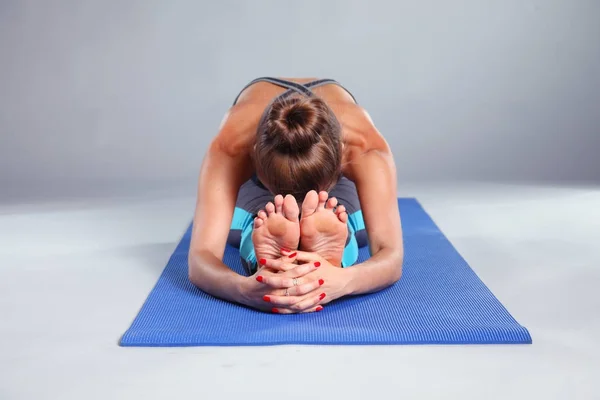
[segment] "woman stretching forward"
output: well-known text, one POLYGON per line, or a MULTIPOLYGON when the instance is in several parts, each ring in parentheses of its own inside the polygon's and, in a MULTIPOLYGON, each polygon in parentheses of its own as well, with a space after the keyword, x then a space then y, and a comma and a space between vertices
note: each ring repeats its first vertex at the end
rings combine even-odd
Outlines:
POLYGON ((364 109, 357 105, 352 95, 334 80, 258 78, 244 88, 223 120, 219 133, 212 142, 202 164, 189 256, 189 278, 197 287, 214 296, 265 311, 287 313, 320 311, 326 303, 346 295, 374 292, 395 283, 401 277, 403 257, 402 233, 396 195, 396 173, 392 155, 387 144, 364 109), (227 242, 240 247, 240 254, 250 276, 241 276, 221 262, 227 242), (370 247, 371 259, 357 265, 358 248, 366 244, 370 247))

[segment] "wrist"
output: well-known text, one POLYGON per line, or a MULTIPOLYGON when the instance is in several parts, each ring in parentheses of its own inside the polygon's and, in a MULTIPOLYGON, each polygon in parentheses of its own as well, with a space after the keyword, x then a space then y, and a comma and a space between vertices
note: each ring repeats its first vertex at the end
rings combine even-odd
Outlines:
POLYGON ((248 280, 253 278, 251 277, 246 277, 241 275, 237 275, 235 279, 234 284, 235 302, 246 306, 250 306, 249 305, 248 299, 246 295, 248 291, 247 288, 248 280))
POLYGON ((343 289, 342 294, 343 296, 350 295, 354 294, 356 289, 355 288, 355 280, 356 274, 353 266, 348 268, 341 268, 341 272, 343 277, 343 289))

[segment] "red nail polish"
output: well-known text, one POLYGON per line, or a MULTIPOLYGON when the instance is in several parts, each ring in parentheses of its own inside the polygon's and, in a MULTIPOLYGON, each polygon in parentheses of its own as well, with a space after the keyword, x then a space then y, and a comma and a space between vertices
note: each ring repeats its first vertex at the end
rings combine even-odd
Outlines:
POLYGON ((291 258, 295 257, 297 254, 297 252, 295 252, 291 254, 287 257, 291 258))
POLYGON ((263 282, 263 277, 261 276, 257 276, 256 279, 258 282, 263 282))
POLYGON ((270 302, 270 297, 266 295, 264 297, 263 295, 263 300, 266 302, 270 302))
POLYGON ((316 312, 318 312, 324 309, 323 308, 322 306, 318 306, 316 309, 316 312))
POLYGON ((324 284, 324 280, 323 279, 319 279, 318 283, 319 281, 319 285, 323 285, 324 284))
POLYGON ((325 295, 327 294, 323 293, 319 296, 320 300, 321 300, 325 298, 327 296, 325 295))
POLYGON ((318 267, 322 264, 321 263, 317 261, 317 262, 314 263, 315 268, 316 267, 318 267))
POLYGON ((284 252, 290 252, 290 250, 286 248, 281 248, 281 251, 284 252))
POLYGON ((272 308, 272 313, 279 313, 279 310, 275 308, 272 308))
POLYGON ((259 264, 261 265, 265 265, 266 263, 266 259, 262 258, 259 260, 259 264))

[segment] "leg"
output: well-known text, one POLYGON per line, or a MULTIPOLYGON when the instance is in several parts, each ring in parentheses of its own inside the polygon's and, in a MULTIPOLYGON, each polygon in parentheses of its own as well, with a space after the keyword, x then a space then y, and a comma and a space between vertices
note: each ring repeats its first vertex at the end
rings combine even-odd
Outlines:
POLYGON ((354 183, 343 176, 331 191, 328 196, 337 198, 339 204, 344 206, 348 216, 347 224, 349 233, 342 259, 342 266, 345 267, 351 266, 357 261, 359 248, 368 246, 368 239, 366 231, 360 203, 356 187, 354 183))
POLYGON ((327 193, 323 192, 317 195, 314 191, 306 197, 302 207, 301 230, 301 246, 303 250, 317 252, 333 264, 345 267, 353 265, 358 257, 358 248, 367 245, 365 229, 355 184, 346 178, 342 178, 329 194, 329 201, 327 193))
POLYGON ((272 194, 255 179, 253 178, 242 185, 239 191, 233 217, 227 242, 229 245, 240 249, 240 255, 244 266, 249 274, 252 274, 256 268, 257 261, 252 240, 253 222, 259 211, 273 198, 272 194))
POLYGON ((280 196, 276 196, 275 204, 271 203, 274 196, 255 179, 251 179, 242 185, 240 189, 228 238, 229 245, 239 248, 242 262, 249 274, 253 273, 256 269, 258 258, 272 258, 271 253, 276 253, 278 258, 281 246, 290 249, 296 249, 299 236, 298 219, 298 206, 294 199, 293 204, 288 199, 284 199, 280 196))
POLYGON ((317 253, 334 265, 341 266, 344 248, 348 235, 348 229, 346 224, 347 218, 347 214, 342 206, 338 207, 335 213, 334 209, 337 205, 337 200, 333 198, 328 199, 328 193, 323 191, 319 193, 313 190, 307 193, 302 204, 302 214, 300 222, 300 229, 301 235, 300 248, 303 250, 317 253))
POLYGON ((281 249, 294 250, 298 248, 300 233, 299 222, 298 218, 299 212, 297 202, 293 196, 287 195, 285 198, 281 195, 276 195, 273 203, 267 203, 264 210, 259 211, 254 221, 254 229, 252 233, 252 240, 257 259, 277 259, 281 257, 281 249))

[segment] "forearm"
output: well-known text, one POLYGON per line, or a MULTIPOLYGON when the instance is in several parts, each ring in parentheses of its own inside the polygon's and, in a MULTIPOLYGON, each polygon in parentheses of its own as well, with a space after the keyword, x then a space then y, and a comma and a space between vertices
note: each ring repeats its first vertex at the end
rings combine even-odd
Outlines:
POLYGON ((203 251, 191 252, 188 259, 189 267, 189 278, 192 283, 204 292, 227 301, 243 304, 245 304, 242 287, 242 284, 246 278, 238 274, 227 266, 210 252, 203 251))
POLYGON ((362 263, 343 269, 346 274, 347 272, 348 282, 346 287, 348 295, 353 295, 370 293, 379 291, 393 284, 399 280, 402 274, 403 252, 403 248, 383 248, 366 261, 362 263))
POLYGON ((353 162, 348 164, 356 185, 370 246, 372 257, 363 263, 344 269, 347 277, 347 294, 360 294, 374 292, 386 288, 400 279, 402 273, 403 249, 402 229, 397 199, 397 179, 393 156, 383 138, 373 126, 372 135, 376 143, 372 143, 368 150, 353 162))

